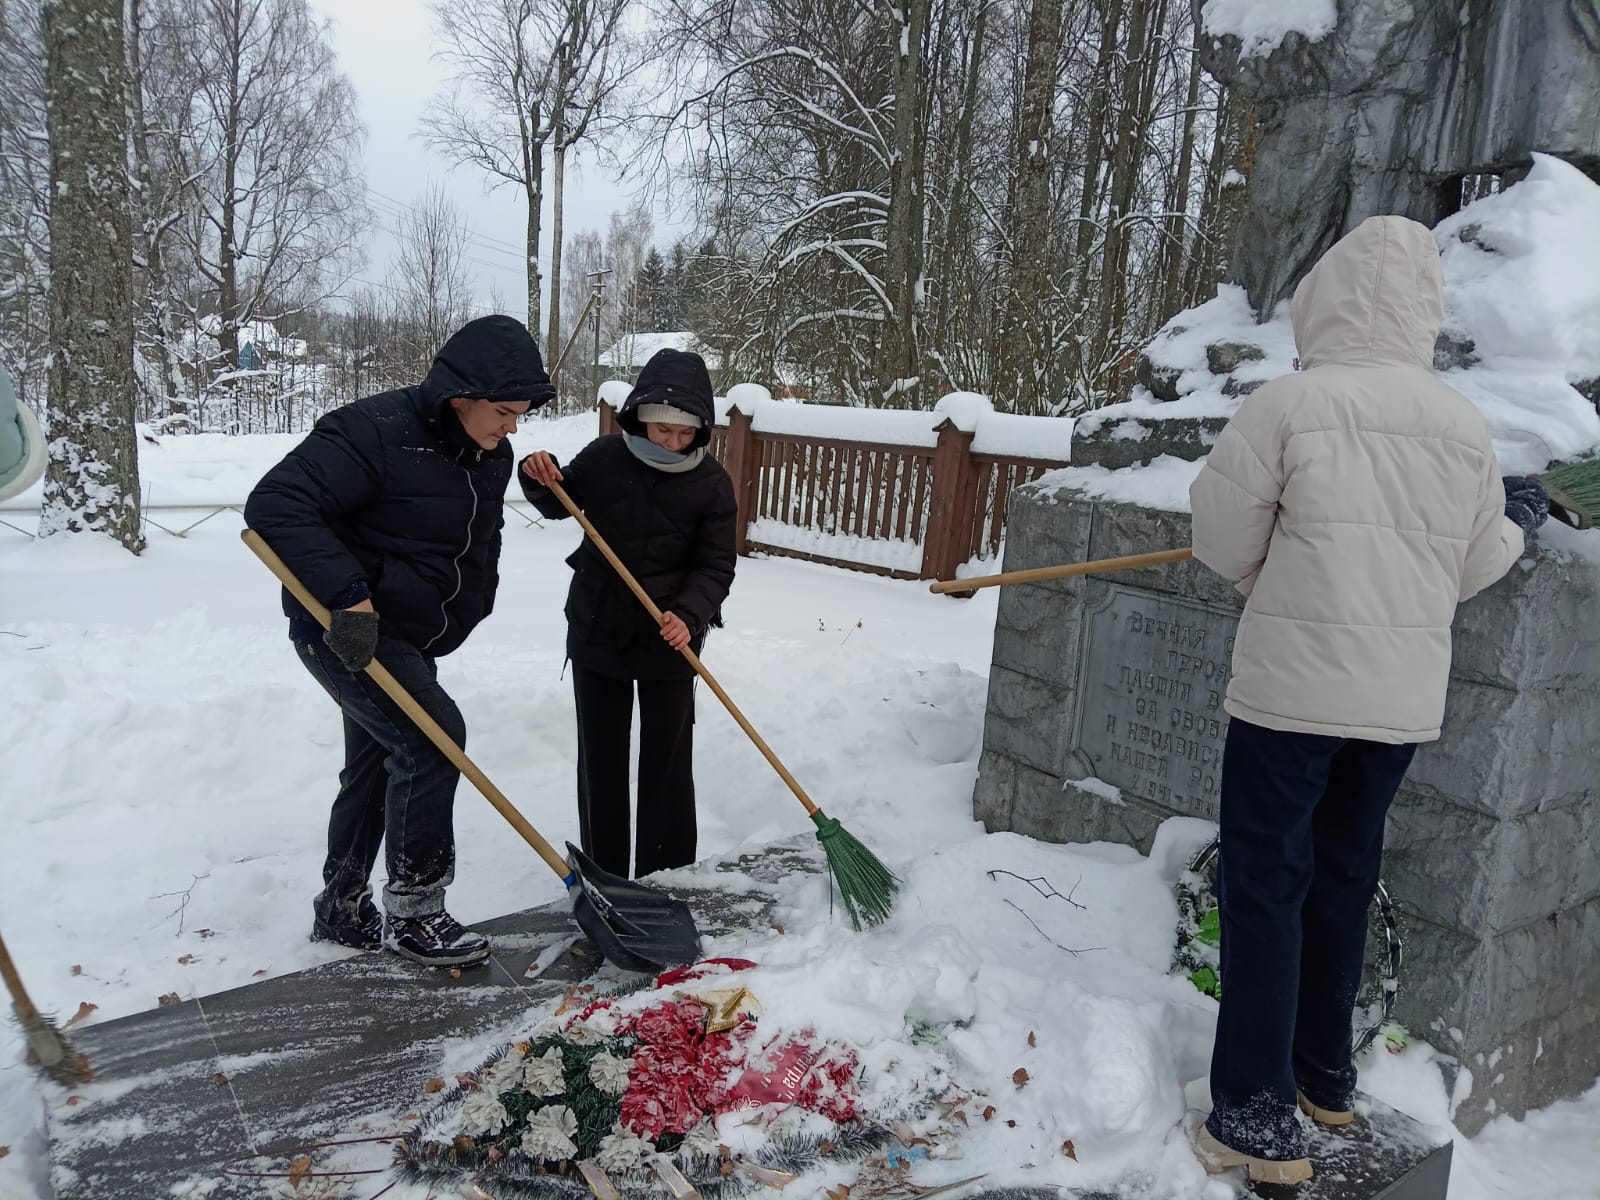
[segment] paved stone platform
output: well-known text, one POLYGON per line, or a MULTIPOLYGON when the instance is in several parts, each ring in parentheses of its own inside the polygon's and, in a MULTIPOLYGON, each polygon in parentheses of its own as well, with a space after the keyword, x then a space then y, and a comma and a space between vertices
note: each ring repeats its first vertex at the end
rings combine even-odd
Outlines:
MULTIPOLYGON (((599 969, 602 960, 579 934, 563 901, 478 924, 494 947, 490 964, 452 976, 418 968, 386 953, 359 954, 311 969, 74 1031, 74 1044, 88 1055, 98 1075, 77 1104, 53 1103, 48 1119, 56 1200, 166 1200, 189 1195, 215 1200, 253 1200, 278 1195, 282 1181, 226 1176, 224 1169, 280 1171, 289 1157, 320 1138, 361 1136, 351 1118, 370 1113, 374 1134, 394 1133, 428 1102, 420 1086, 438 1067, 440 1047, 453 1040, 485 1041, 514 1034, 530 1010, 548 1005, 599 969), (524 977, 531 963, 554 956, 535 979, 524 977)), ((1259 1192, 1265 1199, 1291 1195, 1313 1200, 1444 1200, 1450 1148, 1433 1146, 1420 1126, 1385 1109, 1346 1133, 1322 1135, 1316 1182, 1296 1191, 1259 1192)), ((693 906, 701 932, 710 937, 758 927, 771 918, 772 900, 762 892, 670 889, 693 906)), ((822 870, 822 858, 808 840, 722 863, 719 868, 766 882, 822 870)), ((1114 1200, 1113 1196, 1042 1190, 968 1190, 941 1194, 951 1200, 1114 1200)), ((350 1149, 340 1166, 387 1167, 387 1145, 374 1143, 350 1149)), ((352 1180, 351 1198, 375 1195, 388 1179, 376 1174, 352 1180)), ((1160 1200, 1132 1183, 1116 1195, 1160 1200)))

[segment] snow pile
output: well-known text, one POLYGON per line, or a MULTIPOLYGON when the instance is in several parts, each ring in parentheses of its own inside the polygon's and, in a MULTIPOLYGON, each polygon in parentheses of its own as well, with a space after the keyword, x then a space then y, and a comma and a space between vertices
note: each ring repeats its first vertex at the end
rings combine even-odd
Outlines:
POLYGON ((1190 512, 1189 487, 1204 465, 1203 460, 1192 461, 1162 454, 1147 464, 1115 470, 1097 466, 1074 467, 1046 473, 1024 488, 1035 495, 1049 496, 1066 487, 1087 497, 1115 503, 1131 503, 1154 509, 1178 512, 1190 512))
MULTIPOLYGON (((1488 422, 1504 474, 1536 473, 1555 461, 1576 457, 1600 443, 1600 419, 1595 404, 1573 385, 1582 383, 1593 395, 1600 373, 1600 186, 1562 160, 1536 154, 1529 176, 1505 191, 1479 200, 1441 223, 1434 232, 1442 251, 1446 339, 1467 351, 1464 365, 1443 370, 1439 378, 1475 403, 1488 422)), ((1128 399, 1078 419, 1081 435, 1112 426, 1112 436, 1142 438, 1150 432, 1149 421, 1171 418, 1230 417, 1252 385, 1293 372, 1296 352, 1287 301, 1278 305, 1269 321, 1256 325, 1243 288, 1224 284, 1212 300, 1174 316, 1145 349, 1151 383, 1178 399, 1163 401, 1141 382, 1128 399), (1215 375, 1210 355, 1223 349, 1231 370, 1215 375)))
POLYGON ((1087 434, 1112 423, 1124 424, 1124 436, 1143 436, 1137 418, 1229 417, 1236 411, 1242 396, 1224 391, 1232 383, 1234 391, 1293 372, 1296 352, 1288 305, 1280 305, 1271 321, 1256 325, 1245 290, 1241 286, 1224 284, 1211 300, 1175 315, 1142 351, 1154 375, 1162 377, 1164 393, 1178 395, 1176 400, 1161 400, 1142 384, 1134 388, 1130 400, 1110 405, 1078 418, 1078 433, 1087 434), (1225 376, 1212 373, 1208 352, 1211 347, 1230 345, 1246 348, 1237 366, 1225 376))
POLYGON ((620 411, 634 388, 630 381, 619 379, 608 379, 601 382, 597 390, 597 401, 608 404, 615 410, 620 411))
MULTIPOLYGON (((1149 858, 1116 844, 1056 845, 985 831, 971 816, 998 588, 958 604, 908 583, 783 559, 745 559, 706 661, 799 780, 904 879, 904 890, 888 923, 859 935, 829 905, 822 877, 797 873, 770 884, 721 875, 721 887, 775 890, 775 926, 742 938, 708 939, 707 955, 740 953, 762 964, 748 976, 767 1017, 857 1045, 869 1079, 920 1082, 947 1098, 915 1130, 933 1143, 907 1174, 924 1187, 987 1172, 986 1186, 1113 1188, 1177 1200, 1216 1200, 1232 1186, 1205 1178, 1182 1132, 1186 1087, 1206 1074, 1214 1006, 1167 969, 1177 914, 1171 888, 1181 864, 1213 827, 1181 818, 1164 825, 1149 858), (1042 895, 1027 879, 1044 878, 1082 907, 1042 895)), ((272 579, 238 544, 239 516, 224 512, 180 540, 157 531, 138 560, 89 535, 35 542, 0 528, 0 710, 14 735, 0 740, 10 842, 0 881, 0 925, 38 1005, 65 1018, 90 1002, 92 1023, 152 1008, 160 995, 200 996, 348 955, 305 938, 342 746, 337 713, 292 656, 272 579)), ((468 719, 473 757, 548 836, 570 836, 575 746, 560 613, 570 573, 562 561, 580 534, 571 523, 527 524, 508 518, 498 611, 439 672, 468 719)), ((1588 1195, 1600 1170, 1600 1087, 1579 1100, 1457 1142, 1451 1194, 1459 1200, 1588 1195)), ((696 758, 701 854, 709 859, 792 839, 818 853, 797 801, 702 688, 696 758)), ((455 806, 459 863, 450 909, 469 922, 561 896, 560 882, 464 783, 455 806)), ((17 1026, 0 1027, 0 1197, 45 1200, 41 1106, 65 1101, 21 1067, 17 1026)), ((1442 1127, 1452 1111, 1432 1051, 1416 1040, 1403 1056, 1364 1055, 1362 1087, 1442 1127)), ((593 435, 593 416, 524 426, 519 453, 547 444, 565 458, 593 435)), ((470 1068, 508 1031, 492 1027, 438 1046, 438 1076, 470 1068)), ((214 455, 203 470, 248 478, 282 451, 274 438, 234 438, 235 466, 214 455)), ((1137 472, 1082 472, 1108 489, 1180 469, 1163 460, 1137 472)), ((391 1129, 409 1109, 349 1115, 391 1129)), ((424 1190, 397 1186, 392 1200, 422 1200, 424 1190)), ((218 1064, 226 1074, 250 1069, 240 1057, 218 1064)), ((683 878, 714 882, 704 865, 683 878)))
POLYGON ((1470 398, 1482 410, 1495 437, 1502 468, 1508 473, 1539 472, 1551 461, 1572 458, 1600 442, 1600 414, 1572 384, 1600 382, 1600 187, 1570 163, 1536 154, 1529 176, 1504 192, 1483 198, 1441 223, 1434 232, 1442 250, 1447 333, 1471 344, 1475 363, 1442 373, 1443 381, 1470 398))
POLYGON ((933 407, 933 412, 947 418, 959 429, 965 432, 976 432, 981 419, 994 411, 989 398, 981 393, 966 391, 948 393, 938 400, 933 407))
POLYGON ((1290 33, 1302 34, 1309 42, 1319 41, 1333 31, 1337 23, 1337 0, 1207 0, 1201 10, 1205 32, 1214 37, 1233 36, 1240 39, 1244 57, 1265 56, 1276 50, 1290 33))

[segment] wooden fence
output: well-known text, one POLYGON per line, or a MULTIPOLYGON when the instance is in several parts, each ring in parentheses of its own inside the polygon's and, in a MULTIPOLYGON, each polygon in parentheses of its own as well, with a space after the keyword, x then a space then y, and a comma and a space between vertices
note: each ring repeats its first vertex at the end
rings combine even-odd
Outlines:
MULTIPOLYGON (((1067 464, 1062 461, 973 452, 974 435, 946 419, 935 428, 936 444, 921 446, 837 439, 756 430, 751 416, 734 407, 713 433, 709 451, 731 474, 739 509, 738 554, 760 552, 797 557, 907 579, 950 579, 968 561, 996 557, 1003 536, 1008 498, 1012 489, 1067 464)), ((600 433, 617 432, 614 408, 600 402, 600 433)))

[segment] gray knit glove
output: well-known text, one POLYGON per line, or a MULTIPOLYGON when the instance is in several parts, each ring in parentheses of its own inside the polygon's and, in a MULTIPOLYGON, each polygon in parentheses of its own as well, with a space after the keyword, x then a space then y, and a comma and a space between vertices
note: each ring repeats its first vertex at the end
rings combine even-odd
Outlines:
POLYGON ((351 672, 361 672, 371 663, 377 648, 379 636, 379 615, 374 612, 340 609, 332 612, 330 628, 324 633, 324 642, 351 672))

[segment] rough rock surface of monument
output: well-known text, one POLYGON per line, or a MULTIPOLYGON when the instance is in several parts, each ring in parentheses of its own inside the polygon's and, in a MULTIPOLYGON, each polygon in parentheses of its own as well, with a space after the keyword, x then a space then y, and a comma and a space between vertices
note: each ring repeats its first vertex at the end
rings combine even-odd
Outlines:
POLYGON ((1337 239, 1372 214, 1403 214, 1431 227, 1460 207, 1462 177, 1485 173, 1517 179, 1534 151, 1560 156, 1600 180, 1600 0, 1337 0, 1337 26, 1316 42, 1292 33, 1270 54, 1249 54, 1236 36, 1200 38, 1201 63, 1214 77, 1239 90, 1256 104, 1248 195, 1227 279, 1243 285, 1261 320, 1337 239))

